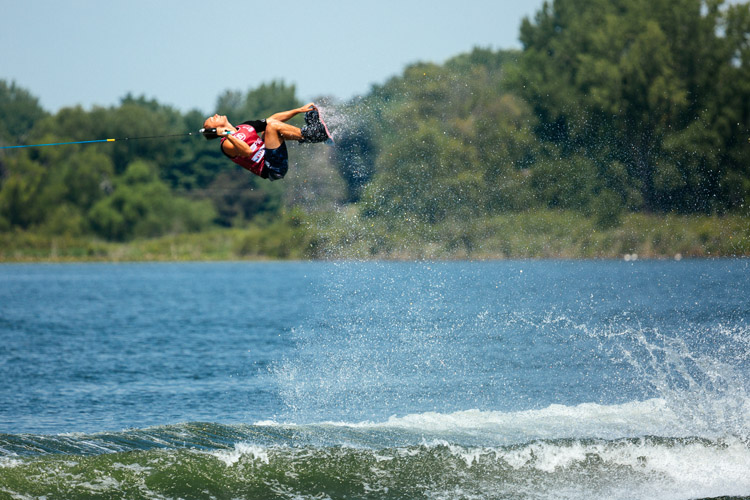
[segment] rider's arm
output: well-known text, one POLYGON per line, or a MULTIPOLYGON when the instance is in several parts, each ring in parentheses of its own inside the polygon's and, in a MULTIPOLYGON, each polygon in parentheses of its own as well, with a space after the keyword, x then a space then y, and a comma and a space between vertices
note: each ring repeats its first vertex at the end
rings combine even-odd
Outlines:
POLYGON ((253 152, 248 144, 242 140, 237 138, 233 135, 227 135, 227 140, 222 145, 222 149, 229 157, 247 157, 252 156, 253 152))

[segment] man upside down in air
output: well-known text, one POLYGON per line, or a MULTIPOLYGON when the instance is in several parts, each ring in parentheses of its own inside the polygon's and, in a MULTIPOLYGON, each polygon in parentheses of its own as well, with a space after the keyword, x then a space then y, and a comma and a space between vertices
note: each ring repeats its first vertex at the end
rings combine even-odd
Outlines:
POLYGON ((288 155, 285 140, 295 140, 305 143, 317 143, 329 140, 330 136, 325 125, 320 118, 317 108, 312 102, 299 108, 274 114, 266 119, 247 121, 236 127, 231 124, 225 115, 215 114, 204 121, 202 132, 207 139, 221 138, 220 146, 223 153, 235 163, 255 174, 272 181, 283 178, 288 170, 288 155), (285 122, 300 113, 305 113, 306 126, 301 129, 285 122))

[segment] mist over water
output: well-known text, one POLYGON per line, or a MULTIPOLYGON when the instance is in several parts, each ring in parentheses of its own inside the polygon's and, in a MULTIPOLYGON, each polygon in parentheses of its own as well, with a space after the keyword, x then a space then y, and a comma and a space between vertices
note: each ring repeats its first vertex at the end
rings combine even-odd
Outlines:
POLYGON ((750 306, 741 292, 750 286, 750 273, 746 260, 621 262, 533 261, 488 262, 201 264, 29 266, 3 266, 0 378, 7 381, 0 398, 0 496, 78 498, 124 492, 131 498, 187 498, 197 492, 242 498, 697 498, 750 495, 749 327, 750 306))
POLYGON ((322 306, 308 324, 292 329, 297 349, 274 368, 281 394, 294 414, 303 419, 355 420, 428 411, 452 411, 470 408, 509 411, 544 408, 552 404, 613 404, 659 397, 675 403, 694 392, 692 403, 714 398, 746 400, 748 307, 741 295, 730 298, 710 293, 713 278, 686 284, 686 278, 700 263, 596 263, 600 274, 591 277, 588 265, 574 262, 540 263, 508 263, 336 264, 330 281, 321 291, 322 306))

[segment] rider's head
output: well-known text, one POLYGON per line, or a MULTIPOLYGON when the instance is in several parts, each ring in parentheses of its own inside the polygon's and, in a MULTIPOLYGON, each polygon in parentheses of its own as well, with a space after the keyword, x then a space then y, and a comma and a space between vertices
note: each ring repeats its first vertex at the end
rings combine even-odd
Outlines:
MULTIPOLYGON (((206 130, 215 129, 220 127, 228 128, 227 127, 231 126, 226 116, 227 115, 223 115, 216 114, 204 120, 203 128, 206 130)), ((204 132, 204 136, 208 139, 214 139, 219 137, 219 135, 215 133, 208 132, 204 132)))

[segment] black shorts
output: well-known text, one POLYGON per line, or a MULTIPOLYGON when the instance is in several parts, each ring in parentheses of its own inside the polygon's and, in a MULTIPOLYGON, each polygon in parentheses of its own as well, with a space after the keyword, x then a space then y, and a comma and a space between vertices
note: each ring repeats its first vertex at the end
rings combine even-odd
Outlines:
POLYGON ((286 144, 282 142, 281 146, 275 149, 266 149, 265 154, 265 165, 262 173, 262 177, 267 178, 272 181, 280 179, 284 177, 288 170, 288 154, 286 144))

